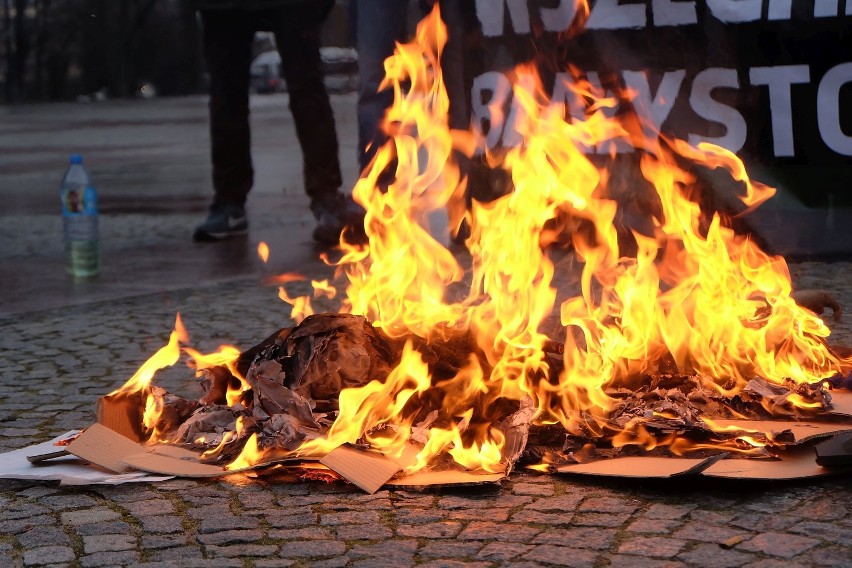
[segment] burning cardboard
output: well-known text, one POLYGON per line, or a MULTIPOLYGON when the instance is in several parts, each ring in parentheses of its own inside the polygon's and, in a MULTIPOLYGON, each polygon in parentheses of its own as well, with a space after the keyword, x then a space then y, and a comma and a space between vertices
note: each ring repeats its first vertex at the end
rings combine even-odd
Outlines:
MULTIPOLYGON (((775 465, 778 476, 800 474, 791 462, 774 424, 759 438, 711 426, 714 419, 819 421, 849 413, 846 396, 829 391, 824 381, 852 373, 852 355, 828 347, 829 328, 817 314, 827 307, 839 318, 840 304, 826 295, 794 295, 785 259, 765 253, 727 214, 744 215, 774 195, 774 190, 750 178, 736 154, 710 143, 692 145, 660 136, 644 116, 609 112, 613 98, 579 75, 559 86, 568 105, 552 104, 533 64, 514 70, 512 132, 518 145, 488 154, 490 133, 451 130, 439 56, 447 35, 437 10, 419 25, 415 40, 401 47, 388 63, 385 83, 397 96, 387 113, 389 142, 380 148, 352 191, 356 201, 365 208, 364 243, 341 240, 337 266, 347 291, 338 314, 313 314, 310 296, 292 297, 285 287, 294 275, 274 278, 297 326, 280 330, 247 352, 228 347, 207 356, 187 349, 206 389, 199 401, 184 400, 150 384, 157 369, 176 363, 189 340, 179 320, 169 340, 124 386, 102 399, 98 420, 133 440, 183 445, 200 454, 198 465, 235 471, 283 459, 322 458, 354 480, 362 463, 372 463, 362 485, 369 491, 403 468, 391 458, 409 444, 417 445, 417 463, 403 467, 405 474, 460 479, 507 475, 516 460, 550 456, 581 462, 566 469, 624 471, 622 458, 646 465, 666 456, 665 475, 679 475, 704 466, 709 457, 728 452, 781 460, 724 459, 704 469, 717 475, 775 465), (505 181, 508 193, 487 203, 470 201, 456 157, 480 153, 505 181), (448 210, 452 229, 468 228, 466 267, 429 233, 431 215, 448 210), (719 212, 701 179, 717 179, 735 206, 719 212), (571 262, 556 264, 552 248, 569 245, 571 262), (624 226, 625 212, 647 214, 634 228, 624 226), (606 150, 626 146, 636 150, 625 156, 606 150), (543 331, 558 319, 558 331, 543 331)), ((336 297, 337 289, 327 282, 311 282, 316 296, 336 297)))

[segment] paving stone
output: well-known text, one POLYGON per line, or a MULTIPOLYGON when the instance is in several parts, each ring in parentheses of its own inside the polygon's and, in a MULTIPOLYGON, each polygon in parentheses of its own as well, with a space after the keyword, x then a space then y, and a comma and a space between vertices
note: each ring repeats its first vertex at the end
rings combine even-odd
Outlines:
POLYGON ((75 526, 75 532, 82 536, 104 535, 111 534, 130 534, 133 530, 128 524, 120 520, 104 522, 75 526))
MULTIPOLYGON (((387 539, 393 536, 392 530, 387 526, 380 524, 367 524, 363 525, 359 524, 357 525, 343 525, 336 527, 337 538, 341 540, 370 540, 387 539)), ((414 535, 405 535, 409 537, 414 535)))
POLYGON ((819 544, 818 540, 798 535, 794 535, 786 533, 762 533, 749 540, 737 545, 737 550, 760 552, 784 558, 791 558, 819 544))
POLYGON ((342 555, 346 550, 346 545, 342 542, 330 540, 306 540, 300 541, 287 542, 281 545, 280 556, 287 558, 322 558, 342 555))
MULTIPOLYGON (((159 550, 148 551, 149 559, 153 561, 160 561, 169 562, 172 566, 177 565, 184 566, 190 564, 192 560, 197 560, 200 562, 206 562, 209 567, 211 560, 202 560, 204 557, 199 547, 195 546, 185 546, 181 547, 167 548, 159 550)), ((216 565, 217 567, 221 565, 221 560, 217 558, 216 565)), ((234 562, 239 562, 239 566, 242 566, 242 560, 234 562)))
POLYGON ((852 547, 852 532, 845 528, 839 526, 835 523, 810 521, 796 523, 797 524, 789 529, 792 532, 811 537, 818 538, 831 543, 841 545, 852 547))
MULTIPOLYGON (((334 535, 331 528, 326 527, 310 526, 306 527, 287 529, 270 529, 267 536, 271 539, 293 540, 297 539, 302 540, 322 539, 321 540, 333 539, 334 535)), ((344 527, 338 527, 338 531, 344 527)))
POLYGON ((444 510, 426 509, 417 509, 405 507, 406 508, 396 508, 393 513, 394 517, 398 523, 413 524, 418 524, 429 523, 442 520, 448 516, 448 512, 444 510))
POLYGON ((175 507, 171 502, 165 499, 159 499, 155 500, 150 500, 127 503, 123 506, 135 517, 158 516, 175 514, 175 507))
POLYGON ((629 521, 629 517, 624 515, 620 515, 600 513, 579 513, 574 516, 573 521, 573 525, 612 528, 620 527, 629 521))
POLYGON ((738 536, 752 536, 746 531, 723 527, 719 527, 691 522, 671 535, 675 538, 687 540, 696 540, 704 542, 712 542, 719 543, 724 542, 733 537, 738 536))
POLYGON ((509 561, 529 551, 534 546, 516 543, 492 542, 487 544, 477 553, 476 557, 482 559, 494 561, 509 561))
POLYGON ((181 532, 184 530, 181 518, 174 516, 147 516, 139 519, 141 525, 144 532, 149 533, 172 533, 181 532))
POLYGON ((768 559, 761 559, 743 566, 743 568, 809 568, 808 566, 797 562, 792 562, 788 560, 768 559))
POLYGON ((605 529, 584 527, 566 528, 549 528, 543 531, 532 540, 532 544, 550 544, 562 546, 568 546, 572 548, 588 548, 598 550, 606 550, 610 548, 616 536, 616 531, 609 529, 605 529))
MULTIPOLYGON (((285 568, 293 565, 297 561, 285 559, 276 558, 274 559, 258 559, 254 560, 254 564, 255 568, 285 568)), ((345 564, 341 565, 345 567, 345 564)))
POLYGON ((544 496, 548 497, 554 495, 554 489, 550 484, 532 483, 514 483, 511 489, 514 494, 519 495, 544 496))
POLYGON ((678 519, 664 519, 642 518, 631 523, 626 529, 628 532, 658 534, 671 534, 676 528, 682 524, 682 521, 678 519))
POLYGON ((476 520, 487 519, 498 522, 508 520, 512 510, 505 508, 496 508, 484 510, 480 509, 468 510, 464 510, 460 509, 447 511, 447 518, 453 520, 476 520))
POLYGON ((379 557, 383 559, 398 559, 406 560, 414 555, 417 548, 417 543, 415 540, 403 539, 388 541, 372 544, 359 544, 352 547, 349 553, 353 558, 370 557, 379 557))
POLYGON ((558 512, 575 512, 583 498, 581 495, 561 495, 559 496, 539 499, 525 506, 524 509, 531 510, 558 512))
POLYGON ((417 564, 418 568, 491 568, 492 562, 484 561, 479 562, 475 561, 467 561, 448 559, 442 559, 438 560, 431 560, 417 564))
MULTIPOLYGON (((318 558, 311 561, 311 568, 341 568, 352 565, 350 563, 352 559, 347 555, 337 557, 319 560, 318 558)), ((289 562, 286 559, 285 562, 289 562)))
POLYGON ((106 521, 116 520, 120 518, 120 514, 108 508, 98 507, 89 509, 61 512, 62 523, 66 525, 77 526, 88 524, 98 523, 106 521))
POLYGON ((624 540, 620 545, 617 553, 624 554, 663 558, 671 558, 680 552, 686 544, 684 541, 672 538, 636 536, 631 536, 624 540))
POLYGON ((420 525, 403 525, 398 527, 396 532, 399 536, 418 538, 453 538, 457 536, 462 529, 461 523, 453 521, 445 521, 443 522, 431 523, 420 525))
POLYGON ((132 563, 138 562, 140 558, 140 552, 133 550, 125 550, 121 551, 107 551, 99 552, 82 557, 81 563, 84 568, 92 568, 106 566, 125 566, 132 563))
POLYGON ((256 542, 261 536, 257 530, 249 529, 241 529, 239 530, 230 530, 213 533, 198 535, 197 539, 201 544, 223 545, 239 543, 245 543, 256 542))
POLYGON ((679 505, 675 505, 659 503, 655 503, 649 507, 643 516, 652 519, 669 519, 673 520, 682 518, 698 507, 698 504, 679 505))
POLYGON ((571 524, 574 514, 573 512, 559 513, 547 513, 540 511, 522 510, 510 516, 513 522, 520 522, 555 526, 571 524))
POLYGON ((134 549, 136 546, 136 538, 129 535, 109 534, 107 535, 84 536, 83 541, 84 551, 88 554, 109 551, 121 551, 134 549))
POLYGON ((64 495, 60 494, 58 495, 54 494, 39 499, 39 503, 47 507, 54 509, 61 509, 85 507, 93 507, 97 505, 98 501, 90 496, 86 495, 74 494, 64 495))
POLYGON ((275 507, 276 503, 275 496, 271 492, 263 491, 246 491, 238 495, 238 498, 243 507, 248 510, 257 509, 267 510, 275 507))
POLYGON ((788 529, 801 522, 801 519, 782 515, 776 515, 755 513, 737 516, 730 524, 734 526, 754 531, 769 532, 783 531, 788 529))
POLYGON ((848 504, 840 503, 834 498, 825 497, 820 499, 810 501, 800 506, 795 508, 794 512, 797 517, 813 520, 824 521, 837 520, 846 516, 848 512, 848 504))
POLYGON ((198 532, 202 534, 222 531, 227 530, 250 529, 257 529, 260 523, 257 518, 249 516, 236 516, 230 515, 202 519, 198 528, 198 532))
POLYGON ((30 503, 23 503, 19 504, 12 504, 0 510, 0 521, 27 519, 45 514, 50 512, 51 510, 43 506, 30 503))
MULTIPOLYGON (((471 497, 447 496, 441 497, 438 502, 437 507, 444 509, 470 509, 483 510, 483 506, 494 505, 493 499, 489 494, 484 496, 475 498, 471 497)), ((501 493, 499 506, 502 508, 512 508, 528 504, 534 500, 531 496, 512 495, 502 495, 501 493)))
POLYGON ((38 526, 18 535, 17 539, 24 548, 33 548, 41 544, 50 543, 53 545, 70 545, 70 539, 63 529, 55 526, 38 526))
POLYGON ((381 518, 378 512, 374 511, 346 511, 344 512, 324 513, 320 514, 320 522, 322 525, 335 526, 357 523, 381 523, 381 518))
POLYGON ((175 547, 187 545, 187 536, 183 534, 146 534, 141 537, 140 545, 141 549, 146 550, 158 549, 175 547))
POLYGON ((346 563, 347 568, 388 568, 388 566, 392 566, 395 568, 409 568, 414 566, 414 562, 413 557, 408 558, 398 557, 394 557, 392 560, 393 564, 388 564, 388 559, 382 558, 367 558, 354 560, 347 564, 346 563))
POLYGON ((474 556, 483 547, 482 543, 474 541, 465 542, 453 541, 429 541, 420 548, 416 553, 423 558, 466 558, 474 556))
POLYGON ((274 545, 246 544, 238 544, 240 545, 220 546, 213 545, 205 546, 205 550, 208 555, 214 558, 222 557, 231 558, 260 557, 266 557, 274 555, 278 551, 278 547, 274 545))
POLYGON ((478 522, 471 522, 457 537, 462 540, 498 540, 506 542, 521 542, 523 543, 530 542, 542 529, 530 526, 515 524, 504 524, 485 521, 478 522))
POLYGON ((678 554, 677 558, 690 564, 704 568, 735 568, 743 565, 754 559, 754 555, 740 551, 734 550, 727 550, 722 548, 716 544, 702 543, 689 551, 678 554))
POLYGON ((599 553, 588 550, 577 549, 564 546, 545 545, 537 545, 523 556, 524 559, 556 566, 566 566, 574 568, 587 568, 593 566, 599 553))
POLYGON ((23 556, 24 565, 30 566, 37 565, 42 565, 67 562, 72 562, 76 557, 73 548, 66 546, 44 546, 24 551, 23 556))
POLYGON ((680 568, 685 566, 683 563, 672 559, 662 560, 649 558, 641 556, 619 555, 610 556, 611 566, 621 568, 680 568))
POLYGON ((834 547, 830 548, 814 549, 800 556, 800 560, 811 566, 818 566, 830 568, 848 568, 849 564, 850 552, 848 547, 834 547))
POLYGON ((611 497, 599 497, 586 499, 579 505, 578 510, 585 512, 599 512, 611 514, 620 513, 620 514, 629 515, 639 509, 640 505, 634 501, 626 499, 611 497))
POLYGON ((53 525, 57 523, 56 519, 49 515, 40 515, 40 516, 4 521, 0 521, 0 533, 5 534, 16 534, 27 531, 35 527, 46 526, 53 525))

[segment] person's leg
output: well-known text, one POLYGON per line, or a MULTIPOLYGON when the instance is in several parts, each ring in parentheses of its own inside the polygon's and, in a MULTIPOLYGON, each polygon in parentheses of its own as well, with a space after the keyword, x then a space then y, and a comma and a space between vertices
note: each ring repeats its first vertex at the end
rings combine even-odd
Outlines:
POLYGON ((344 228, 349 228, 349 241, 363 238, 364 211, 351 200, 338 191, 342 183, 338 154, 338 142, 333 113, 323 79, 322 61, 320 55, 320 27, 332 2, 318 0, 311 4, 281 9, 280 23, 276 29, 276 41, 282 60, 282 70, 288 88, 291 110, 304 159, 304 182, 306 192, 311 199, 311 210, 317 220, 317 225, 313 232, 314 240, 326 244, 337 244, 344 228))
POLYGON ((236 205, 242 207, 253 182, 248 100, 249 72, 251 57, 251 42, 254 34, 243 11, 202 11, 204 52, 209 78, 209 104, 212 174, 216 203, 236 205))
POLYGON ((282 9, 284 23, 276 32, 276 43, 282 59, 282 70, 289 94, 289 106, 294 120, 297 136, 303 155, 303 168, 305 191, 314 200, 330 195, 336 194, 342 183, 338 154, 338 141, 333 113, 325 86, 320 51, 320 29, 324 16, 322 1, 315 4, 282 9))
POLYGON ((209 110, 212 174, 214 196, 210 214, 205 222, 197 227, 194 236, 195 240, 218 240, 243 234, 248 230, 243 204, 253 183, 248 101, 249 72, 253 32, 244 13, 240 11, 201 11, 204 53, 209 79, 209 110))
POLYGON ((407 0, 352 0, 357 4, 355 17, 356 31, 356 49, 358 53, 359 80, 358 101, 358 155, 359 167, 363 171, 371 161, 378 147, 387 140, 381 129, 381 123, 387 108, 391 105, 393 94, 390 90, 379 91, 379 87, 384 77, 384 60, 393 54, 395 41, 404 41, 406 33, 407 0))

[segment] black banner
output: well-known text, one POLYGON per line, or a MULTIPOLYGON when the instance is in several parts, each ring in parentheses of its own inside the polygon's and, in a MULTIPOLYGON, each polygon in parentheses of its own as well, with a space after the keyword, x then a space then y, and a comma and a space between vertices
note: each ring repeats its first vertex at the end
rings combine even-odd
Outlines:
MULTIPOLYGON (((591 0, 588 11, 579 6, 579 0, 475 0, 475 11, 483 45, 471 85, 471 114, 473 127, 482 133, 490 150, 521 143, 511 123, 515 112, 509 76, 518 62, 535 61, 553 103, 565 105, 566 112, 580 117, 584 108, 568 86, 579 74, 605 94, 632 92, 630 105, 660 131, 694 143, 709 141, 738 153, 750 169, 770 184, 787 186, 803 203, 822 206, 829 195, 834 204, 852 203, 849 180, 852 146, 852 0, 591 0)), ((610 153, 609 145, 589 149, 590 153, 610 153)), ((626 143, 619 143, 618 153, 635 151, 626 143)))

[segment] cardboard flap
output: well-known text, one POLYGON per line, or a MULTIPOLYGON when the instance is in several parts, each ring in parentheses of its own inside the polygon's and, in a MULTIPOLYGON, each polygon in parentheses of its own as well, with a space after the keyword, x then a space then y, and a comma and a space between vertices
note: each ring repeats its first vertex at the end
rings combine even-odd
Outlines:
POLYGON ((183 459, 172 455, 164 455, 160 453, 144 452, 125 456, 122 463, 139 470, 154 473, 185 477, 213 477, 227 475, 233 473, 218 466, 200 463, 196 460, 183 459))
POLYGON ((830 391, 832 399, 830 413, 838 415, 852 416, 852 391, 843 389, 838 389, 830 391))
POLYGON ((133 441, 103 425, 96 423, 89 427, 67 446, 67 452, 96 465, 116 473, 123 473, 129 469, 123 460, 126 456, 145 452, 144 446, 133 441))
POLYGON ((629 478, 667 478, 684 475, 691 475, 699 473, 721 458, 717 455, 701 459, 693 458, 679 458, 640 456, 631 456, 600 460, 588 463, 563 465, 555 468, 556 473, 622 477, 629 478))
POLYGON ((719 426, 739 430, 743 432, 761 432, 769 434, 774 437, 785 431, 790 431, 794 438, 794 444, 799 444, 816 438, 829 436, 841 432, 852 431, 852 423, 831 423, 760 420, 714 420, 713 423, 719 426))
POLYGON ((356 448, 345 443, 328 454, 319 462, 370 494, 374 493, 392 477, 405 467, 381 454, 356 448))
POLYGON ((721 460, 705 470, 702 474, 709 477, 720 478, 765 480, 781 480, 811 478, 850 470, 850 468, 827 469, 817 464, 813 448, 809 446, 795 448, 780 455, 778 460, 732 458, 721 460))

